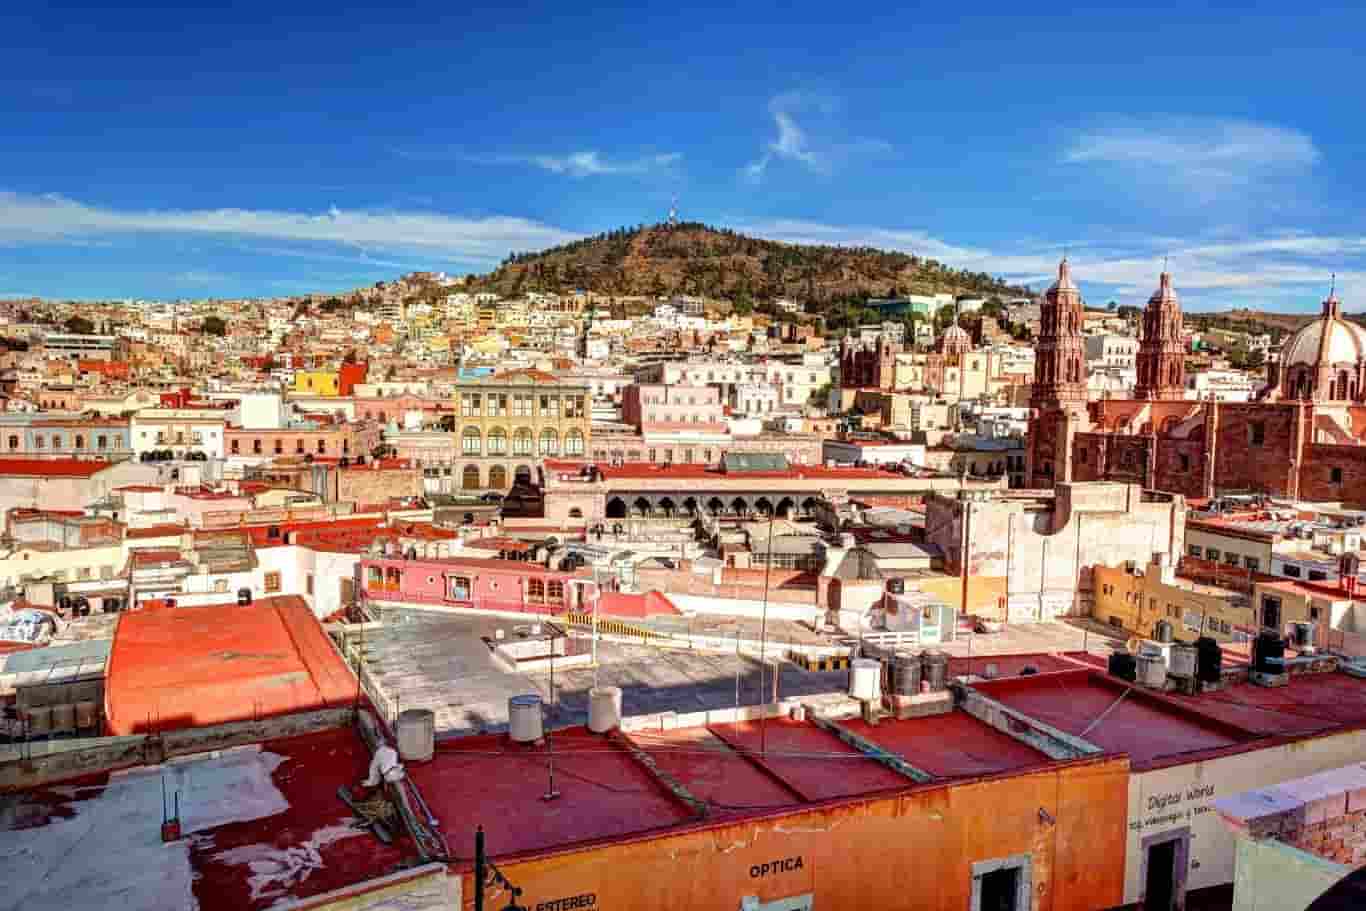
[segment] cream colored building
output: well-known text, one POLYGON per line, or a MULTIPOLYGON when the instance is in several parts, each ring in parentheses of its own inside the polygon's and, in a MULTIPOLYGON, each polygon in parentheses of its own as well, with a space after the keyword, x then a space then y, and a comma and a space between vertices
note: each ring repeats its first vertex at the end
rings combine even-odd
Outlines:
POLYGON ((588 452, 591 434, 591 410, 589 388, 581 383, 568 383, 539 370, 519 370, 458 383, 454 396, 459 486, 463 490, 508 489, 519 474, 534 479, 534 466, 543 458, 582 458, 588 452))

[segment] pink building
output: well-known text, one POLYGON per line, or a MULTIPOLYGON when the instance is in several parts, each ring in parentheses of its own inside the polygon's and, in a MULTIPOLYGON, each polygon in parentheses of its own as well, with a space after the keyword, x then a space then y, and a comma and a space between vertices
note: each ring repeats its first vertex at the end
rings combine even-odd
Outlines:
POLYGON ((719 387, 711 386, 689 386, 654 384, 636 384, 623 389, 622 410, 623 420, 637 427, 644 433, 682 430, 725 433, 726 429, 719 387))
POLYGON ((519 561, 460 558, 426 559, 377 558, 360 560, 360 576, 365 597, 372 601, 442 605, 458 608, 552 614, 592 607, 583 600, 583 586, 568 584, 575 574, 549 570, 537 564, 519 561))

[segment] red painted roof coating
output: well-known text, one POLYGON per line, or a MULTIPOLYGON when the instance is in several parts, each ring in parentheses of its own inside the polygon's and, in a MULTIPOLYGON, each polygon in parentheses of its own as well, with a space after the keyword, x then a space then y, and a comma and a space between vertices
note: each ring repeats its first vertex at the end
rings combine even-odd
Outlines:
POLYGON ((956 710, 945 714, 902 720, 885 720, 871 727, 859 718, 840 722, 844 728, 899 755, 913 766, 940 777, 976 776, 1015 770, 1050 762, 1046 755, 960 711, 956 710))
POLYGON ((738 814, 799 805, 804 801, 771 774, 733 749, 706 728, 695 727, 654 732, 631 732, 630 740, 649 755, 660 769, 676 778, 691 794, 707 802, 714 813, 738 814))
POLYGON ((984 695, 1063 731, 1083 738, 1108 752, 1127 752, 1134 768, 1152 764, 1158 760, 1234 746, 1254 738, 1217 720, 1182 711, 1180 707, 1108 676, 1084 669, 1010 678, 973 685, 984 695), (1090 727, 1107 709, 1108 713, 1096 726, 1090 727))
POLYGON ((225 825, 196 835, 190 840, 191 863, 196 873, 194 891, 201 911, 244 909, 251 911, 272 907, 287 898, 302 899, 391 873, 412 856, 411 843, 405 838, 386 846, 365 831, 336 840, 316 838, 315 833, 351 824, 352 814, 336 795, 337 787, 353 785, 367 774, 370 754, 352 728, 339 728, 263 744, 263 750, 286 757, 271 778, 289 804, 288 811, 262 819, 225 825), (272 847, 276 851, 282 874, 290 870, 287 861, 296 861, 297 875, 284 875, 266 883, 253 899, 251 878, 262 869, 270 870, 272 847), (248 860, 257 855, 256 870, 248 860), (316 860, 307 854, 316 850, 316 860))
POLYGON ((65 477, 88 478, 111 467, 111 463, 98 461, 67 459, 38 459, 0 458, 0 477, 65 477))
POLYGON ((357 683, 301 597, 291 596, 259 600, 250 606, 227 604, 124 613, 119 619, 107 668, 105 707, 109 734, 126 734, 210 725, 348 704, 354 701, 357 683))
POLYGON ((1224 690, 1191 697, 1167 694, 1172 699, 1191 710, 1261 735, 1301 734, 1347 726, 1366 725, 1366 681, 1341 673, 1293 675, 1287 687, 1267 688, 1245 683, 1232 685, 1224 690))
POLYGON ((479 823, 485 827, 488 852, 495 857, 555 848, 563 845, 625 835, 673 826, 693 818, 690 810, 653 779, 625 749, 582 728, 553 732, 548 748, 554 750, 555 785, 561 796, 551 801, 542 800, 548 784, 547 747, 521 746, 502 736, 477 736, 439 743, 431 762, 409 765, 407 771, 446 833, 472 832, 479 823))
POLYGON ((711 726, 711 732, 735 748, 750 751, 752 758, 763 767, 771 771, 806 800, 815 801, 912 786, 912 780, 866 756, 833 735, 809 723, 782 718, 769 720, 762 725, 757 722, 711 726))

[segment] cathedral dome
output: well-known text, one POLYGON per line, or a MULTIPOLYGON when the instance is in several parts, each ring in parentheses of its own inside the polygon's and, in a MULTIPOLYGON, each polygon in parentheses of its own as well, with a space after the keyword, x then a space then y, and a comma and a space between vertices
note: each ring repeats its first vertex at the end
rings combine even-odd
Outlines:
POLYGON ((1300 365, 1314 366, 1320 363, 1320 351, 1323 364, 1357 364, 1366 359, 1366 328, 1341 318, 1337 299, 1330 297, 1324 304, 1324 315, 1296 331, 1286 342, 1282 350, 1281 361, 1287 367, 1300 365))

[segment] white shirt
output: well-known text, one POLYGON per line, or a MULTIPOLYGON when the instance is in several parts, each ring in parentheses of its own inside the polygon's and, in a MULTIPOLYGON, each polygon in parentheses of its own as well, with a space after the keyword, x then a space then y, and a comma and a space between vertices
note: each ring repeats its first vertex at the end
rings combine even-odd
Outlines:
POLYGON ((404 779, 404 769, 395 749, 387 744, 382 744, 373 756, 369 768, 369 774, 363 784, 367 787, 374 787, 382 781, 392 783, 404 779))

